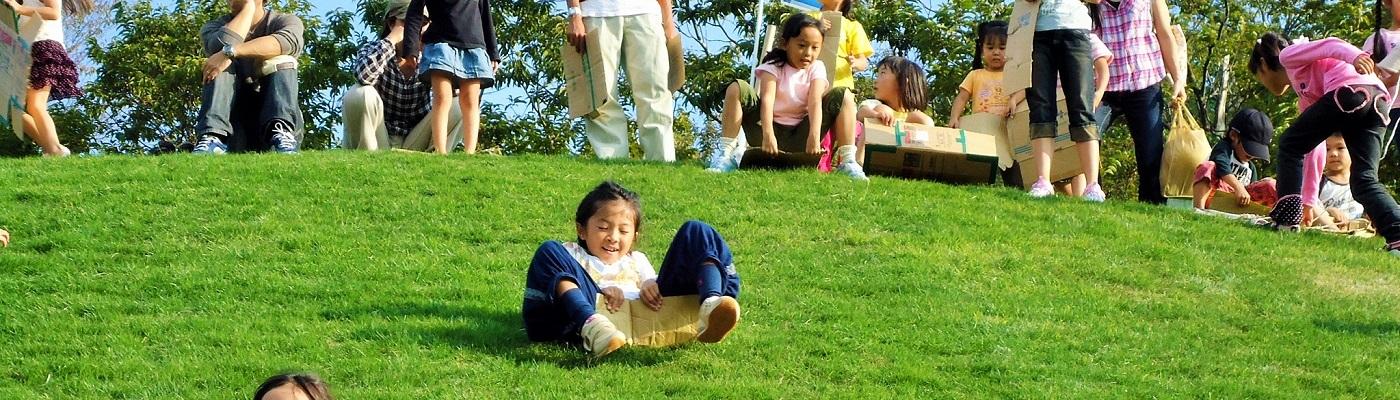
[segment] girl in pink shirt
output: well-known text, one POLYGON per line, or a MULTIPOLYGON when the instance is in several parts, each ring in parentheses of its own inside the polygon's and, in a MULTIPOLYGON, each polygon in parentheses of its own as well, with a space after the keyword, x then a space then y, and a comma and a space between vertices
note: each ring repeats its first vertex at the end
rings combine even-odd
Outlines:
POLYGON ((715 172, 729 172, 738 167, 744 153, 738 138, 742 126, 749 147, 758 147, 775 163, 798 163, 815 167, 823 151, 821 132, 833 131, 837 143, 835 169, 857 180, 868 180, 856 159, 855 132, 856 107, 853 94, 846 88, 831 88, 822 62, 817 59, 823 40, 820 21, 805 14, 793 14, 786 19, 781 28, 778 46, 767 54, 755 72, 759 87, 757 91, 745 81, 730 83, 726 92, 722 119, 722 137, 718 156, 708 170, 715 172))
POLYGON ((1375 65, 1369 54, 1340 39, 1332 38, 1290 45, 1277 33, 1267 33, 1255 43, 1248 66, 1251 72, 1272 94, 1283 95, 1290 87, 1299 95, 1300 115, 1280 137, 1277 173, 1277 187, 1280 198, 1270 216, 1276 226, 1293 228, 1303 223, 1303 215, 1313 207, 1300 196, 1300 192, 1316 197, 1321 175, 1304 177, 1304 154, 1315 149, 1334 133, 1340 131, 1346 142, 1353 162, 1350 186, 1354 197, 1373 218, 1378 230, 1388 243, 1385 250, 1400 258, 1400 209, 1386 187, 1379 182, 1376 171, 1381 151, 1381 138, 1389 120, 1390 94, 1374 72, 1375 65), (1310 181, 1313 186, 1310 190, 1303 186, 1310 181))

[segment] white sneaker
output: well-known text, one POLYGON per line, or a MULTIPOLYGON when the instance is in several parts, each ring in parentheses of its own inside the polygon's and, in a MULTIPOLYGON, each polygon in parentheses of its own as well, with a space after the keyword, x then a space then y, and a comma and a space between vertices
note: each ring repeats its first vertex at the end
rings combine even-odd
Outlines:
POLYGON ((735 298, 727 296, 714 296, 704 300, 701 305, 699 315, 699 325, 697 341, 704 343, 719 343, 736 327, 740 317, 740 306, 735 298))
POLYGON ((1099 184, 1096 183, 1087 188, 1083 196, 1083 199, 1089 202, 1102 203, 1106 201, 1106 195, 1099 184))
POLYGON ((1034 182, 1029 192, 1029 195, 1034 198, 1045 198, 1053 195, 1053 188, 1049 182, 1044 178, 1038 178, 1037 182, 1034 182))
POLYGON ((615 325, 606 317, 600 314, 593 314, 585 323, 580 332, 584 340, 584 348, 591 352, 594 357, 602 357, 623 347, 627 341, 624 334, 616 329, 615 325))
POLYGON ((869 179, 859 164, 853 161, 846 161, 838 164, 835 169, 836 171, 846 175, 852 179, 858 181, 869 181, 869 179))

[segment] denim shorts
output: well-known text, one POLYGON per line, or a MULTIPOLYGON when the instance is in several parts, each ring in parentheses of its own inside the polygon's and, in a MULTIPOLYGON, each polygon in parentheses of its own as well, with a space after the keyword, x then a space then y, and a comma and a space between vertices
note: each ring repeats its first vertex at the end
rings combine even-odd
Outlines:
POLYGON ((481 80, 482 90, 494 86, 494 74, 491 67, 491 60, 485 50, 481 48, 475 48, 468 50, 463 50, 452 46, 446 43, 434 43, 425 45, 422 52, 422 60, 419 66, 419 78, 425 82, 429 82, 427 72, 433 70, 445 72, 451 75, 457 83, 467 80, 481 80))

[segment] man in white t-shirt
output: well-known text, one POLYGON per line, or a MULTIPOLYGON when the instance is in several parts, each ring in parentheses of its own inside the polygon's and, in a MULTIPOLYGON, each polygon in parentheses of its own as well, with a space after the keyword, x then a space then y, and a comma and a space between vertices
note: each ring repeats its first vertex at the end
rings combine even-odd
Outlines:
POLYGON ((585 120, 587 136, 599 159, 624 158, 629 156, 627 116, 618 102, 617 83, 619 67, 625 66, 630 80, 637 119, 639 142, 648 160, 671 162, 675 160, 675 145, 672 127, 674 101, 668 82, 669 62, 666 46, 667 39, 679 35, 672 16, 671 0, 567 0, 569 22, 566 26, 566 39, 581 51, 601 51, 603 67, 609 102, 597 110, 597 116, 585 120), (587 48, 589 42, 599 49, 587 48))

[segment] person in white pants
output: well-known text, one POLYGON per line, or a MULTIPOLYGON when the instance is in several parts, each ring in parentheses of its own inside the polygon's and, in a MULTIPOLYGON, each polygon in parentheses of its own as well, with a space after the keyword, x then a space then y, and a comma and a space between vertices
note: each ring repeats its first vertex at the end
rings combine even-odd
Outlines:
MULTIPOLYGON (((396 148, 425 152, 432 150, 431 129, 426 117, 430 109, 431 99, 429 87, 414 76, 404 75, 399 67, 403 61, 397 54, 404 35, 404 21, 410 2, 406 0, 393 0, 386 11, 383 38, 363 44, 353 64, 358 83, 349 89, 343 99, 344 149, 378 150, 396 148)), ((449 146, 454 146, 461 141, 461 114, 459 102, 453 100, 449 116, 449 146)))
POLYGON ((666 46, 667 39, 679 35, 672 16, 671 0, 566 0, 569 10, 569 22, 566 26, 567 40, 581 51, 601 51, 603 68, 609 102, 597 110, 596 116, 585 121, 587 135, 598 159, 629 158, 628 125, 626 114, 618 102, 618 69, 624 60, 631 86, 637 119, 639 141, 647 160, 671 162, 675 160, 675 142, 673 130, 674 100, 668 83, 669 63, 666 46), (590 42, 599 49, 585 48, 590 42))

